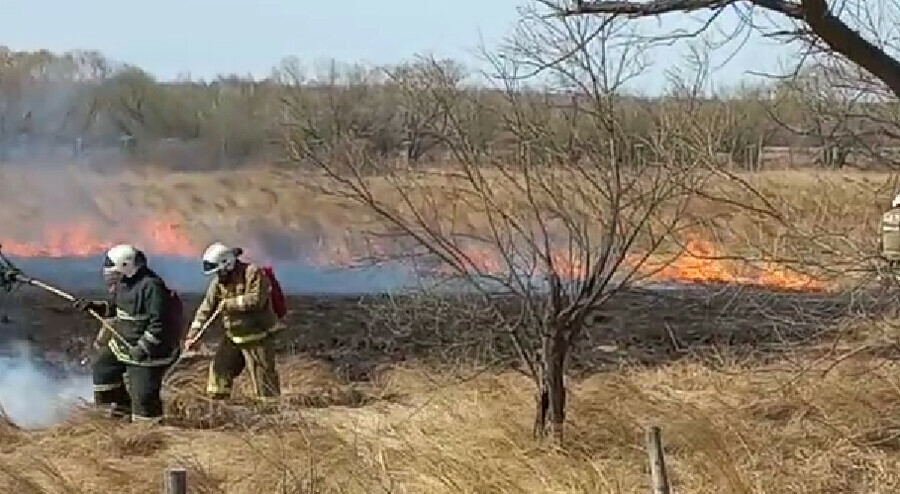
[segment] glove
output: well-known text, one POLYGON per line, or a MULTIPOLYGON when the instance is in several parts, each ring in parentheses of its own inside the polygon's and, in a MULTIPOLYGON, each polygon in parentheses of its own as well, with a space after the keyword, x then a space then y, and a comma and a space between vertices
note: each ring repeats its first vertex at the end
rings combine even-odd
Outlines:
POLYGON ((1 278, 3 283, 13 283, 17 281, 17 273, 14 269, 3 270, 1 278))
POLYGON ((80 298, 73 302, 73 307, 77 310, 85 312, 92 310, 96 312, 102 311, 104 307, 104 303, 80 298))
POLYGON ((140 362, 148 358, 149 355, 143 344, 138 344, 129 348, 129 356, 132 360, 136 362, 140 362))

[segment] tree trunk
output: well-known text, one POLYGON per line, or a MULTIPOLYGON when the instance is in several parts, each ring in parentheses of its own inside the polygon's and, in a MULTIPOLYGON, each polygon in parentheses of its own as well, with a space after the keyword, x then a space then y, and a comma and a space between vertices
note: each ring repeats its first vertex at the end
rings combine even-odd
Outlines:
POLYGON ((563 429, 565 418, 566 392, 564 381, 565 368, 568 346, 563 330, 554 328, 549 336, 545 337, 543 343, 541 374, 541 381, 536 400, 536 410, 534 428, 534 434, 536 438, 544 438, 549 434, 552 440, 559 443, 562 439, 563 429))

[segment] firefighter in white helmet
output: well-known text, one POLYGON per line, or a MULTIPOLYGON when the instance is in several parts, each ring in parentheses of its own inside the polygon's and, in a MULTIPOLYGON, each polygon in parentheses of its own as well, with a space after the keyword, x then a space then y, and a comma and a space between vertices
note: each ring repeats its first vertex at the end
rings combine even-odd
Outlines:
POLYGON ((208 247, 202 257, 202 266, 204 274, 212 278, 204 298, 197 310, 190 328, 186 344, 189 348, 199 337, 198 332, 221 304, 221 321, 225 331, 209 368, 207 391, 213 399, 225 399, 231 395, 234 380, 247 368, 256 396, 264 400, 278 397, 280 393, 280 382, 276 367, 271 335, 277 326, 278 321, 271 302, 271 284, 260 266, 242 261, 239 257, 242 251, 217 242, 208 247))
POLYGON ((111 406, 116 416, 130 416, 132 421, 159 421, 163 415, 163 405, 160 395, 162 380, 166 370, 178 357, 181 326, 168 318, 172 302, 168 289, 163 280, 147 266, 147 260, 143 252, 131 245, 121 244, 113 247, 106 254, 103 269, 104 278, 110 290, 110 299, 106 301, 76 300, 73 306, 82 311, 92 310, 106 319, 117 334, 109 335, 103 329, 97 339, 100 350, 93 362, 93 381, 95 404, 102 406, 111 406), (128 373, 128 389, 123 377, 128 373))

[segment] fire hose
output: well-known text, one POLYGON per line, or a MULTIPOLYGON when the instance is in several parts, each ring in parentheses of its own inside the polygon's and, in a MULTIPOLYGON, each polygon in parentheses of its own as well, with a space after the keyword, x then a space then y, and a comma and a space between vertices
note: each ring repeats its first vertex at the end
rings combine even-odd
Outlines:
MULTIPOLYGON (((23 274, 21 270, 12 263, 2 252, 2 246, 0 246, 0 287, 7 291, 11 291, 17 283, 30 285, 44 290, 57 296, 72 302, 78 300, 74 296, 60 289, 39 280, 30 277, 23 274)), ((104 330, 108 331, 111 336, 115 338, 127 348, 131 347, 127 340, 100 315, 92 309, 88 309, 87 313, 100 322, 104 330)))

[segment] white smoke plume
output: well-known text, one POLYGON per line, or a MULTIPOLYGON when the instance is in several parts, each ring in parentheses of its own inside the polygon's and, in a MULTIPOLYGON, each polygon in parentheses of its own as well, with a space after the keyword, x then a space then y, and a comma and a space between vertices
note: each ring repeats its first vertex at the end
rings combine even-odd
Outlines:
POLYGON ((38 428, 50 426, 64 419, 77 406, 92 399, 92 381, 90 376, 80 373, 60 372, 58 376, 51 372, 51 368, 36 358, 29 345, 21 340, 10 343, 0 356, 0 405, 10 421, 23 428, 38 428))

